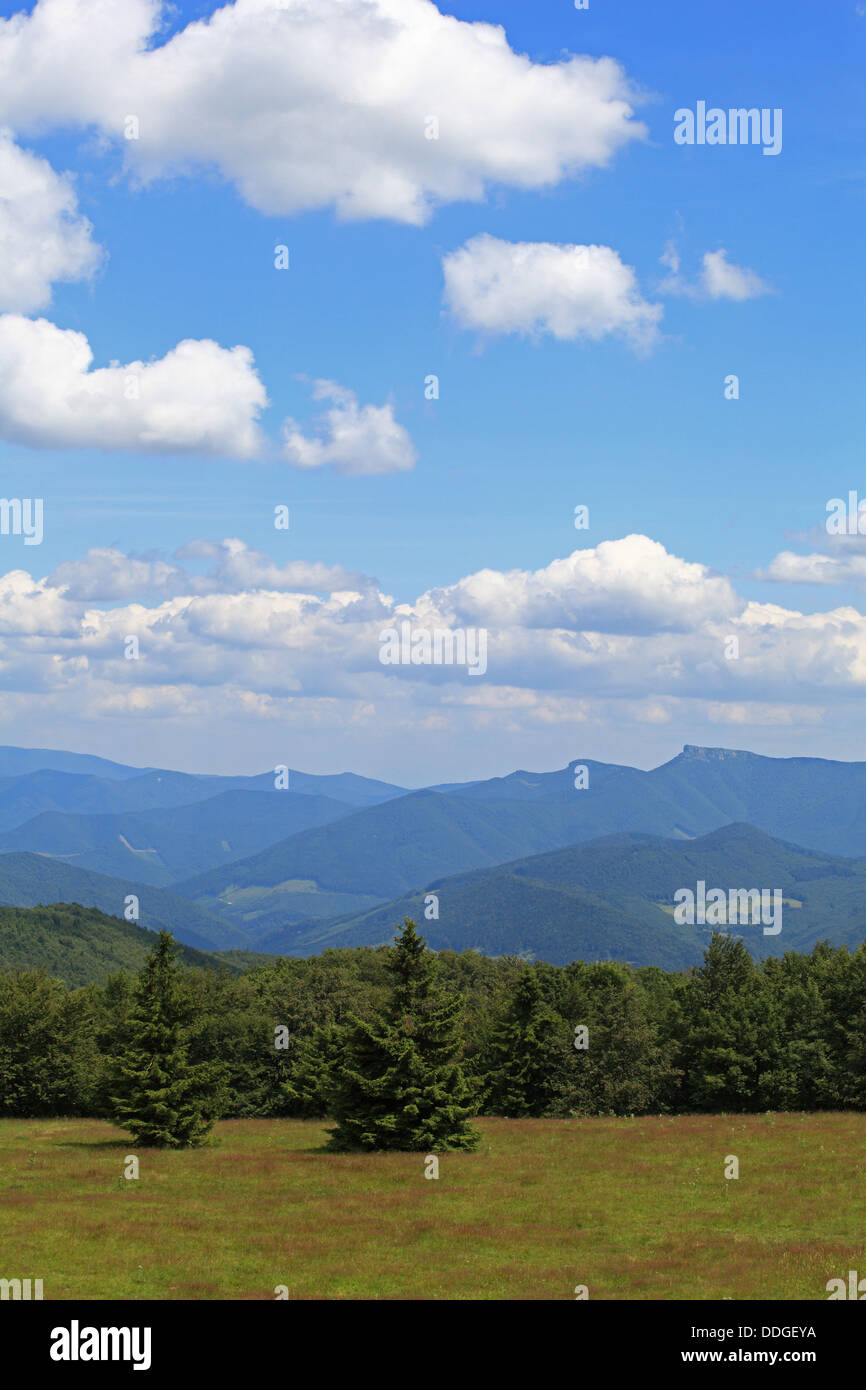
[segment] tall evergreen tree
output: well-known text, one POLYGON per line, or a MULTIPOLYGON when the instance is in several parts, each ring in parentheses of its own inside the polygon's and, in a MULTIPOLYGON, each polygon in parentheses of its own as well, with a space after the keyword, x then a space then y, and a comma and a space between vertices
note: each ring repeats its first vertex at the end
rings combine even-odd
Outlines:
POLYGON ((704 1111, 747 1111, 761 1108, 763 1082, 772 1064, 772 1026, 768 987, 742 940, 714 932, 702 965, 691 974, 682 1002, 683 1026, 679 1060, 684 1072, 683 1095, 687 1108, 704 1111))
POLYGON ((345 1052, 345 1029, 336 1024, 329 1024, 317 1029, 312 1035, 300 1040, 290 1066, 288 1078, 282 1088, 283 1102, 286 1113, 306 1118, 322 1118, 328 1115, 333 1090, 345 1052))
POLYGON ((474 1149, 480 1137, 467 1121, 475 1109, 470 1086, 460 1066, 462 995, 448 995, 436 985, 434 961, 412 920, 406 919, 389 955, 388 968, 394 986, 382 1017, 369 1023, 353 1016, 330 1107, 337 1124, 331 1132, 330 1146, 339 1150, 445 1151, 474 1149))
POLYGON ((481 1071, 486 1074, 485 1109, 487 1113, 511 1117, 539 1116, 548 1114, 564 1083, 568 1043, 564 1022, 544 1000, 536 971, 527 968, 516 982, 508 1008, 494 1031, 488 1047, 480 1060, 481 1071))
POLYGON ((222 1065, 209 1061, 190 1063, 185 1035, 190 1019, 178 983, 177 948, 170 933, 161 930, 155 946, 139 976, 120 1051, 113 1060, 111 1106, 113 1119, 131 1132, 136 1142, 144 1146, 178 1148, 199 1146, 204 1141, 220 1111, 222 1065))

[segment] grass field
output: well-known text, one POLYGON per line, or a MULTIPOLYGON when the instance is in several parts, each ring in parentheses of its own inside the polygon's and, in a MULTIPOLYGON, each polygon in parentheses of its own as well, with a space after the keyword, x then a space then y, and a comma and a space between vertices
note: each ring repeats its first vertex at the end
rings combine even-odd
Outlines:
POLYGON ((276 1286, 287 1285, 290 1298, 574 1299, 575 1285, 587 1285, 590 1299, 826 1299, 826 1281, 856 1269, 866 1276, 866 1114, 564 1120, 480 1120, 483 1142, 475 1155, 442 1155, 439 1181, 424 1179, 424 1155, 345 1156, 323 1153, 324 1124, 291 1120, 228 1121, 217 1126, 213 1147, 179 1154, 136 1148, 108 1123, 79 1120, 0 1120, 0 1277, 43 1278, 45 1299, 273 1299, 276 1286), (138 1153, 140 1179, 123 1178, 124 1157, 138 1153), (739 1157, 740 1178, 724 1179, 725 1157, 739 1157))

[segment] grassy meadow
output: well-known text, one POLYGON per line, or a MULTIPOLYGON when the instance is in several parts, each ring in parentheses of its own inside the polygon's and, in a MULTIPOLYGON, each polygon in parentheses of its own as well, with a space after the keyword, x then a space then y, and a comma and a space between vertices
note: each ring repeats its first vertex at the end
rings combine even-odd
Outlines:
POLYGON ((222 1121, 210 1147, 180 1153, 137 1149, 107 1122, 74 1119, 0 1120, 0 1276, 43 1278, 45 1299, 272 1299, 279 1284, 301 1299, 573 1299, 576 1284, 588 1285, 590 1300, 826 1299, 825 1282, 854 1268, 866 1272, 866 1114, 842 1113, 478 1121, 483 1141, 476 1154, 441 1155, 439 1180, 424 1179, 424 1154, 337 1155, 324 1152, 325 1123, 290 1119, 222 1121), (140 1179, 123 1178, 125 1156, 138 1153, 140 1179), (728 1154, 739 1157, 740 1178, 724 1179, 728 1154))

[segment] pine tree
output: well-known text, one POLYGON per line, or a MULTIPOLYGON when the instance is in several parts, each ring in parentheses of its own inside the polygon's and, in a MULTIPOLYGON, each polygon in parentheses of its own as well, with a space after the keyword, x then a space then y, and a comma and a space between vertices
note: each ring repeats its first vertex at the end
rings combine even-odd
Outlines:
POLYGON ((338 1124, 331 1132, 330 1147, 340 1150, 444 1151, 473 1149, 481 1136, 467 1123, 474 1109, 472 1090, 460 1066, 462 995, 449 996, 435 982, 435 963, 413 921, 406 919, 389 956, 388 969, 394 984, 383 1017, 370 1023, 353 1016, 344 1054, 339 1066, 330 1110, 338 1124))
POLYGON ((510 1117, 540 1116, 549 1113, 563 1082, 567 1053, 564 1021, 544 1002, 537 973, 527 968, 518 979, 507 1011, 494 1031, 489 1045, 480 1061, 480 1069, 487 1076, 485 1112, 510 1117))
POLYGON ((120 1051, 113 1060, 111 1106, 113 1119, 131 1132, 136 1142, 144 1146, 178 1148, 199 1146, 204 1141, 219 1113, 222 1067, 210 1061, 190 1063, 185 1035, 189 1020, 178 986, 177 948, 170 933, 161 930, 155 946, 139 976, 120 1051))

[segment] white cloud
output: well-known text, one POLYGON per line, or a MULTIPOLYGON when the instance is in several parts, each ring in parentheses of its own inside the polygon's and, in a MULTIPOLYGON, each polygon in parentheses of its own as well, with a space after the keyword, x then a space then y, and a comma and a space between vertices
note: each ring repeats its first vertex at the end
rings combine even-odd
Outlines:
POLYGON ((606 246, 541 243, 511 243, 483 233, 443 258, 446 304, 460 325, 492 334, 519 333, 537 336, 546 332, 561 340, 584 338, 596 340, 612 333, 623 333, 635 347, 647 347, 656 340, 663 306, 651 304, 642 298, 633 269, 623 264, 617 252, 606 246))
POLYGON ((250 458, 262 447, 256 418, 267 403, 266 392, 256 373, 250 348, 239 346, 226 350, 211 340, 184 340, 159 360, 91 369, 93 355, 86 337, 80 332, 61 329, 44 319, 32 320, 12 314, 0 316, 0 438, 34 447, 119 449, 143 452, 189 452, 250 458))
POLYGON ((45 582, 55 589, 62 589, 66 598, 81 601, 103 601, 227 592, 243 589, 265 589, 276 591, 329 593, 336 590, 368 588, 373 581, 339 566, 296 560, 278 566, 264 553, 250 548, 238 539, 229 538, 220 542, 196 540, 181 548, 173 557, 174 562, 203 559, 212 561, 211 567, 204 575, 193 572, 179 564, 149 557, 129 556, 115 548, 93 548, 82 558, 61 563, 45 582))
POLYGON ((595 747, 600 734, 620 741, 623 730, 684 728, 687 737, 716 725, 809 731, 820 712, 860 708, 866 688, 866 616, 851 605, 809 615, 777 605, 747 602, 706 566, 674 556, 648 537, 630 536, 564 557, 537 571, 484 571, 401 604, 366 580, 353 587, 340 567, 327 567, 334 589, 289 590, 290 569, 236 542, 194 542, 165 563, 98 553, 59 567, 47 580, 16 570, 0 578, 0 714, 58 732, 73 720, 85 730, 101 718, 170 719, 191 739, 204 722, 214 756, 214 721, 254 739, 263 724, 277 730, 255 746, 275 748, 289 729, 318 740, 323 762, 338 747, 354 762, 351 729, 364 728, 364 748, 379 741, 383 771, 395 738, 432 740, 443 757, 464 759, 489 732, 492 756, 526 766, 519 753, 530 746, 574 750, 575 726, 586 727, 595 747), (382 666, 380 633, 405 619, 417 628, 484 626, 488 633, 486 674, 480 679, 449 666, 382 666), (210 561, 200 593, 179 559, 210 561), (124 660, 125 638, 139 635, 140 660, 124 660), (737 660, 725 656, 731 635, 739 639, 737 660))
POLYGON ((35 581, 19 570, 2 580, 4 632, 24 637, 25 672, 41 655, 51 681, 114 680, 123 685, 229 687, 274 698, 370 699, 408 688, 429 713, 437 689, 461 705, 467 693, 467 675, 448 667, 412 666, 385 669, 379 660, 381 630, 405 619, 422 628, 487 628, 489 663, 483 688, 572 696, 577 686, 582 698, 647 701, 642 718, 658 719, 659 701, 674 698, 788 701, 804 689, 855 689, 866 683, 866 617, 849 608, 813 616, 745 601, 706 567, 674 556, 648 537, 628 536, 556 561, 541 571, 485 571, 420 595, 412 604, 398 603, 365 580, 356 588, 342 587, 346 572, 333 567, 328 591, 290 591, 288 570, 236 542, 195 542, 187 549, 217 562, 196 593, 189 571, 102 551, 60 566, 48 579, 35 581), (124 662, 122 641, 133 632, 141 638, 142 663, 124 662), (740 638, 739 660, 725 659, 725 641, 732 632, 740 638), (127 600, 120 607, 94 606, 96 593, 127 600), (235 564, 236 587, 230 590, 225 566, 235 564), (281 587, 249 587, 263 578, 276 579, 281 587))
POLYGON ((704 565, 682 560, 646 536, 633 534, 616 541, 601 542, 597 547, 580 550, 537 571, 480 571, 447 588, 434 590, 422 600, 426 606, 455 621, 470 624, 636 634, 669 631, 688 631, 706 622, 734 615, 741 606, 728 579, 715 575, 704 565))
POLYGON ((703 254, 701 272, 693 282, 680 274, 681 258, 674 242, 668 242, 660 260, 671 272, 658 287, 658 293, 684 296, 697 301, 725 299, 744 301, 774 292, 771 286, 752 270, 731 263, 724 248, 703 254))
POLYGON ((727 253, 723 248, 717 251, 706 253, 703 258, 702 284, 709 296, 714 299, 726 298, 738 301, 748 300, 770 292, 770 286, 765 282, 752 270, 734 265, 727 260, 727 253))
POLYGON ((384 474, 412 469, 417 457, 407 430, 395 420, 392 404, 388 403, 380 407, 369 405, 360 406, 354 392, 327 380, 316 380, 313 389, 314 400, 332 402, 316 422, 317 434, 311 437, 304 434, 294 420, 288 418, 283 424, 284 456, 291 464, 306 470, 331 464, 338 473, 356 475, 384 474))
POLYGON ((46 580, 34 581, 30 574, 22 570, 13 570, 0 576, 0 633, 22 636, 61 636, 76 637, 80 631, 80 613, 66 602, 63 595, 46 580))
POLYGON ((828 585, 859 584, 866 582, 866 554, 853 553, 842 557, 813 553, 801 556, 789 551, 783 551, 774 557, 766 569, 756 573, 757 578, 779 583, 828 585))
POLYGON ((92 225, 80 214, 73 186, 68 178, 57 174, 47 161, 16 146, 8 131, 0 129, 0 311, 31 312, 50 304, 53 282, 87 279, 98 268, 102 255, 101 248, 91 240, 92 225))
POLYGON ((154 0, 39 0, 32 11, 0 23, 0 119, 25 129, 72 122, 95 126, 123 147, 128 166, 143 179, 202 166, 217 167, 251 205, 268 214, 286 214, 333 205, 344 218, 384 217, 420 225, 437 202, 482 198, 491 183, 537 190, 589 167, 606 165, 623 145, 646 135, 645 127, 633 119, 634 92, 621 67, 613 59, 573 56, 546 65, 511 50, 502 27, 444 16, 429 0, 238 0, 153 46, 162 7, 154 0), (125 114, 139 117, 139 139, 122 140, 125 114), (430 116, 439 118, 438 140, 424 137, 430 116))

